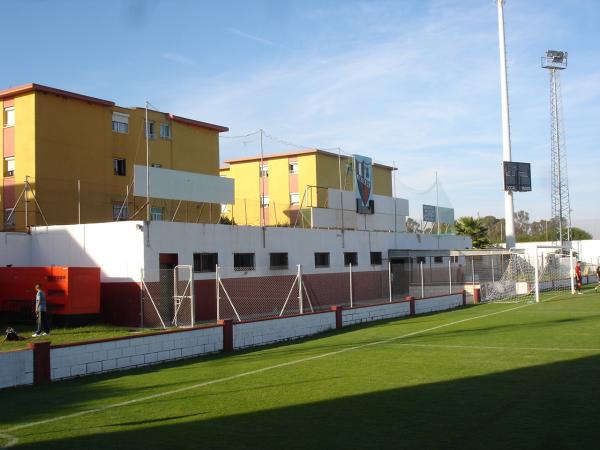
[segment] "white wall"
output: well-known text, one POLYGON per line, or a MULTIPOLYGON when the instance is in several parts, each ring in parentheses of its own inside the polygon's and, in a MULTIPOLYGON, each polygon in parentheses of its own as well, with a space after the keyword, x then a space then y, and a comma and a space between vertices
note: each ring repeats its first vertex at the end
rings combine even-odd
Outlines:
MULTIPOLYGON (((19 350, 21 351, 1 352, 0 355, 0 389, 10 387, 33 384, 33 350, 19 350)), ((7 405, 3 405, 5 408, 7 405)))
POLYGON ((43 227, 36 227, 32 229, 32 266, 50 266, 101 267, 101 281, 139 281, 141 270, 143 266, 144 242, 144 232, 138 228, 143 226, 143 222, 131 221, 92 224, 43 227))
POLYGON ((213 353, 223 349, 223 332, 221 326, 214 327, 132 338, 117 339, 105 342, 54 348, 51 348, 51 379, 56 380, 116 370, 120 370, 213 353))
MULTIPOLYGON (((574 241, 565 243, 565 248, 573 248, 578 254, 581 261, 594 264, 600 264, 600 240, 582 240, 578 241, 574 241)), ((557 246, 557 242, 530 242, 526 243, 520 243, 516 244, 517 248, 525 249, 527 253, 533 256, 535 255, 535 250, 536 246, 557 246)), ((539 254, 555 251, 552 249, 547 249, 539 248, 539 254)))
POLYGON ((415 300, 415 314, 422 314, 456 308, 462 305, 462 294, 453 294, 445 296, 415 300))
POLYGON ((0 232, 0 266, 12 265, 16 267, 19 266, 31 266, 31 236, 25 233, 4 232, 0 232))
POLYGON ((335 312, 325 312, 319 313, 268 320, 235 324, 233 326, 233 345, 234 349, 271 344, 272 343, 295 339, 320 333, 329 330, 336 328, 335 312))
MULTIPOLYGON (((384 266, 371 266, 370 261, 370 252, 382 252, 385 260, 389 249, 462 249, 470 247, 470 239, 460 236, 450 236, 424 235, 408 233, 374 232, 347 230, 342 234, 341 230, 323 230, 277 227, 268 227, 264 229, 257 227, 159 222, 151 222, 149 229, 150 246, 144 246, 146 272, 150 280, 158 276, 158 253, 179 253, 179 264, 193 264, 193 253, 207 252, 218 253, 219 264, 225 276, 228 270, 232 270, 234 263, 234 252, 255 253, 256 270, 248 272, 249 276, 283 275, 296 273, 298 263, 302 264, 304 274, 323 273, 333 273, 347 270, 343 265, 343 252, 358 252, 358 265, 354 270, 361 271, 385 270, 384 266), (269 271, 269 256, 270 252, 288 252, 289 270, 269 271), (330 268, 314 268, 314 252, 330 252, 330 268)), ((196 273, 195 279, 214 279, 214 273, 196 273)), ((238 276, 243 272, 237 272, 238 276)))
POLYGON ((343 326, 348 326, 360 323, 389 319, 397 317, 408 316, 410 313, 410 302, 400 302, 398 303, 394 303, 349 309, 342 310, 342 318, 343 326))

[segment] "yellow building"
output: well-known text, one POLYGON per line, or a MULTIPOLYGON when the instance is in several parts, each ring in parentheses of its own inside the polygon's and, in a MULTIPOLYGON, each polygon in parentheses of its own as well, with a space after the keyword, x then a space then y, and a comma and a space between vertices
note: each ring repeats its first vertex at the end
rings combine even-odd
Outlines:
MULTIPOLYGON (((132 196, 133 165, 146 165, 145 108, 122 108, 109 101, 35 84, 28 84, 0 91, 0 102, 2 138, 0 144, 3 166, 0 207, 4 215, 4 229, 24 230, 26 225, 63 224, 103 222, 119 219, 146 219, 146 199, 132 196), (27 179, 29 189, 25 189, 27 179)), ((149 110, 149 162, 152 166, 219 176, 219 133, 229 130, 225 127, 184 118, 167 113, 149 110)), ((149 199, 152 220, 170 220, 194 222, 218 222, 220 215, 220 205, 157 199, 149 199)))
MULTIPOLYGON (((329 190, 354 191, 353 158, 317 149, 307 149, 299 151, 262 156, 262 167, 260 156, 224 160, 229 166, 222 167, 220 172, 221 176, 235 179, 235 204, 226 206, 225 215, 239 225, 293 225, 306 220, 302 214, 299 218, 297 213, 314 208, 328 208, 329 190)), ((373 194, 392 198, 392 175, 393 167, 380 164, 373 164, 373 194)))

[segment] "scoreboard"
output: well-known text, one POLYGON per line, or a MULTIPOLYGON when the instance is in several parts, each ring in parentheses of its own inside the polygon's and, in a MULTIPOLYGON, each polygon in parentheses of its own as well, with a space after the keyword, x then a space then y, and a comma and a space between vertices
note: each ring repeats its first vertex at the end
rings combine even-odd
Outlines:
POLYGON ((530 163, 506 161, 503 162, 504 186, 504 191, 527 192, 531 191, 531 170, 530 163))

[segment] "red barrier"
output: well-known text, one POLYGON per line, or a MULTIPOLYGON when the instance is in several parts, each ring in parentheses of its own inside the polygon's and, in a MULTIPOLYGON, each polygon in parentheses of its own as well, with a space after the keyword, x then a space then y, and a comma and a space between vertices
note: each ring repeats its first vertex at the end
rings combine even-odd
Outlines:
POLYGON ((36 293, 34 286, 39 283, 46 294, 48 311, 52 314, 64 315, 95 314, 100 313, 100 268, 56 267, 6 267, 0 268, 0 312, 22 312, 33 311, 36 293))

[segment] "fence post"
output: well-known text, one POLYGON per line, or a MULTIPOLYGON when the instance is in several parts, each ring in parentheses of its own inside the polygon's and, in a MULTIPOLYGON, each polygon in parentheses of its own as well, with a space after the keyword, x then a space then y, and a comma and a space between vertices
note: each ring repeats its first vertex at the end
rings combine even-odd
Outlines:
POLYGON ((575 278, 574 257, 574 252, 572 248, 570 248, 570 254, 569 252, 570 258, 570 272, 571 290, 571 294, 574 295, 575 293, 575 283, 574 278, 575 278))
POLYGON ((535 299, 536 303, 540 303, 539 288, 539 278, 538 257, 538 248, 536 245, 535 254, 535 258, 534 275, 535 279, 534 283, 535 295, 535 299))
POLYGON ((143 266, 140 270, 140 278, 141 276, 140 283, 140 328, 144 328, 144 314, 143 295, 143 291, 144 287, 143 283, 144 279, 144 270, 143 266))
POLYGON ((219 276, 219 266, 217 265, 215 266, 215 270, 216 276, 215 274, 216 280, 216 307, 217 321, 220 320, 220 297, 219 276))
POLYGON ((352 274, 352 265, 350 262, 349 267, 349 280, 350 298, 350 306, 352 309, 353 305, 353 293, 352 274))
POLYGON ((389 299, 389 303, 392 303, 392 274, 391 261, 388 261, 388 279, 389 299))
POLYGON ((449 293, 452 294, 452 279, 451 262, 451 258, 449 257, 448 265, 449 273, 449 293))
POLYGON ((472 273, 472 285, 474 288, 475 284, 475 280, 474 275, 475 277, 474 266, 474 256, 471 257, 472 273))
MULTIPOLYGON (((491 261, 492 279, 492 283, 495 283, 494 265, 494 256, 492 256, 491 261)), ((537 266, 537 263, 536 264, 537 266)))
POLYGON ((298 293, 299 307, 299 313, 303 315, 303 303, 302 282, 302 267, 299 263, 297 273, 298 281, 299 295, 298 293))
POLYGON ((421 260, 420 265, 420 269, 421 287, 421 298, 424 298, 424 280, 423 267, 423 263, 421 260))
POLYGON ((190 285, 191 307, 191 326, 194 327, 195 325, 195 305, 194 284, 194 275, 193 266, 194 265, 190 266, 190 273, 191 281, 190 285))

